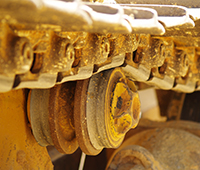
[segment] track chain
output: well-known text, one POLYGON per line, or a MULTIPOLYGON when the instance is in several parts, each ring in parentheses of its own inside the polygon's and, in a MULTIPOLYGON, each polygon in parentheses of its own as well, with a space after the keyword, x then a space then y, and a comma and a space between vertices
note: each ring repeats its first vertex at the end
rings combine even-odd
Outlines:
POLYGON ((22 1, 16 0, 1 0, 0 5, 0 62, 1 66, 0 71, 0 92, 5 92, 13 89, 26 88, 50 88, 57 84, 65 82, 86 79, 104 70, 121 66, 128 76, 136 81, 143 82, 167 90, 171 89, 184 92, 192 92, 200 89, 200 38, 200 8, 189 8, 181 6, 167 5, 129 4, 106 4, 83 2, 76 0, 69 1, 47 0, 26 0, 22 1))

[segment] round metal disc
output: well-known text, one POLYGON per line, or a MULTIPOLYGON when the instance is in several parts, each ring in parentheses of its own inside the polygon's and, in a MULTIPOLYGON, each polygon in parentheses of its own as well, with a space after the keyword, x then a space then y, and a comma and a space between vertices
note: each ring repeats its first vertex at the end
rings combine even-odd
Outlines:
POLYGON ((74 152, 75 152, 78 147, 78 143, 76 139, 74 123, 74 113, 73 115, 74 107, 74 96, 76 84, 76 82, 67 82, 56 86, 51 89, 50 88, 49 107, 49 117, 50 131, 51 135, 54 145, 58 151, 63 153, 70 154, 74 152))
POLYGON ((113 120, 110 110, 111 108, 111 99, 114 87, 119 80, 124 80, 124 82, 126 78, 123 71, 119 68, 114 68, 116 69, 107 70, 101 73, 95 75, 91 77, 89 84, 88 90, 87 101, 87 107, 86 112, 88 125, 89 136, 92 143, 95 148, 115 148, 119 146, 122 142, 124 138, 125 134, 121 135, 116 134, 111 120, 113 120))
POLYGON ((75 100, 74 105, 75 105, 74 109, 75 125, 75 129, 78 142, 81 149, 85 154, 90 155, 96 155, 101 152, 102 149, 99 149, 99 150, 95 148, 94 147, 91 142, 89 136, 87 127, 86 108, 87 96, 87 92, 89 81, 89 79, 81 81, 77 81, 76 89, 75 94, 75 100))
POLYGON ((33 89, 35 90, 31 90, 30 99, 30 106, 27 108, 30 108, 28 112, 30 111, 30 120, 33 134, 37 142, 42 146, 53 145, 52 139, 51 138, 49 124, 48 119, 49 113, 48 109, 49 103, 49 96, 50 90, 48 89, 33 89))

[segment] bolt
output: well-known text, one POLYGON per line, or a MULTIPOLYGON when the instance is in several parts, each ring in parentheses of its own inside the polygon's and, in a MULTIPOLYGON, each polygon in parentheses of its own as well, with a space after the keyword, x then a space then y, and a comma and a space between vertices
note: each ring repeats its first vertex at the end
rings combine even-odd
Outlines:
POLYGON ((74 60, 75 53, 73 45, 69 44, 66 45, 65 53, 65 57, 70 61, 70 60, 74 60))
POLYGON ((188 67, 189 66, 189 62, 187 53, 183 52, 181 55, 181 58, 183 58, 183 66, 188 67))
POLYGON ((140 35, 132 34, 131 33, 132 43, 133 41, 132 51, 134 51, 138 48, 140 41, 140 35))
POLYGON ((176 54, 177 68, 176 67, 177 71, 179 68, 179 71, 178 71, 181 76, 184 77, 185 77, 188 71, 189 61, 187 52, 183 50, 176 49, 176 53, 174 54, 176 54))
POLYGON ((17 57, 14 57, 15 62, 16 66, 16 74, 22 74, 28 71, 28 69, 29 71, 33 61, 33 52, 32 47, 28 39, 23 37, 18 37, 18 38, 15 44, 15 56, 17 57))
POLYGON ((159 49, 160 56, 165 56, 165 45, 162 43, 161 42, 159 49))
POLYGON ((108 38, 104 37, 103 36, 100 48, 102 58, 103 62, 102 60, 103 63, 105 59, 106 60, 110 52, 110 44, 108 38))
POLYGON ((135 105, 141 106, 140 105, 139 98, 137 92, 132 91, 126 82, 120 81, 118 82, 117 82, 114 88, 113 93, 111 104, 111 114, 113 118, 113 124, 115 132, 119 135, 122 134, 124 134, 134 126, 136 126, 138 122, 139 118, 140 111, 140 107, 135 107, 135 105))
POLYGON ((22 55, 23 55, 25 59, 31 59, 31 51, 30 47, 28 43, 25 43, 23 46, 22 55))

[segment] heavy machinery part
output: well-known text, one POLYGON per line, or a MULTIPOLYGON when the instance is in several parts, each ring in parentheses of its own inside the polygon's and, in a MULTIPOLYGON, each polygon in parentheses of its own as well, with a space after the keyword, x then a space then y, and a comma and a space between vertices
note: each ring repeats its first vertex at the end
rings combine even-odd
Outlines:
POLYGON ((193 134, 197 136, 200 136, 200 128, 199 123, 194 122, 186 120, 173 120, 165 122, 157 122, 146 119, 141 119, 138 125, 138 128, 134 130, 136 131, 133 133, 137 134, 135 133, 145 130, 153 129, 158 128, 167 128, 180 129, 188 132, 193 134))
POLYGON ((136 92, 136 89, 130 82, 130 86, 123 72, 120 68, 115 68, 117 69, 106 71, 91 77, 88 87, 87 96, 86 110, 87 124, 90 139, 95 148, 100 149, 104 147, 110 147, 114 148, 118 147, 121 143, 123 139, 125 134, 131 127, 136 126, 139 120, 140 110, 140 104, 138 96, 136 92))
POLYGON ((199 114, 200 111, 198 105, 199 98, 199 94, 200 94, 198 90, 197 92, 195 92, 191 94, 186 94, 183 101, 183 104, 181 112, 179 115, 180 115, 180 119, 184 120, 188 120, 198 122, 200 121, 199 114), (189 112, 191 114, 186 114, 189 112))
POLYGON ((137 126, 140 115, 140 103, 136 88, 132 81, 127 79, 121 68, 116 68, 95 75, 88 79, 83 81, 73 82, 68 82, 57 85, 50 89, 34 89, 30 91, 29 98, 28 109, 30 113, 29 114, 33 134, 39 144, 42 146, 54 145, 58 152, 70 154, 76 151, 79 144, 81 148, 86 154, 94 155, 98 154, 103 148, 115 148, 120 145, 127 131, 131 128, 137 126))
POLYGON ((181 114, 185 98, 186 93, 182 93, 174 91, 168 91, 157 89, 156 91, 158 103, 159 104, 160 112, 161 116, 166 116, 168 120, 180 120, 181 118, 181 114), (165 99, 167 98, 168 100, 165 99))
POLYGON ((119 33, 132 33, 132 26, 137 28, 138 31, 141 32, 138 28, 142 26, 144 31, 149 30, 154 32, 151 33, 164 34, 164 27, 156 21, 157 14, 155 10, 147 9, 135 9, 126 13, 119 5, 115 4, 109 5, 104 4, 84 3, 76 0, 72 1, 48 1, 44 0, 38 1, 27 1, 19 2, 14 0, 10 2, 2 1, 0 5, 1 7, 1 19, 3 20, 5 15, 10 16, 5 19, 14 29, 33 30, 46 30, 52 27, 54 31, 82 31, 104 33, 108 33, 112 32, 119 33), (137 15, 138 14, 142 15, 147 14, 145 20, 146 18, 150 25, 148 28, 137 24, 135 25, 130 24, 132 20, 136 20, 140 21, 140 17, 134 18, 133 14, 137 15), (17 11, 20 6, 20 10, 16 16, 14 11, 17 11), (55 17, 46 17, 50 14, 55 17), (65 18, 72 18, 69 20, 65 20, 65 18), (27 15, 22 15, 25 11, 27 15), (8 5, 12 2, 12 6, 8 5), (108 17, 105 21, 104 17, 108 17), (40 18, 39 20, 36 18, 40 18))
MULTIPOLYGON (((191 18, 190 19, 189 12, 186 8, 182 6, 178 6, 160 5, 156 5, 138 4, 139 5, 133 4, 123 4, 120 6, 129 8, 133 7, 134 8, 138 7, 139 8, 149 8, 156 11, 157 13, 157 17, 154 17, 154 19, 159 21, 160 22, 167 28, 179 26, 188 28, 189 27, 194 27, 194 22, 191 18)), ((147 27, 148 22, 144 24, 144 27, 147 27)), ((149 32, 148 34, 153 34, 149 32)), ((149 16, 148 14, 147 16, 149 16)), ((137 18, 137 15, 136 16, 137 18)))
POLYGON ((49 90, 43 90, 39 89, 41 90, 33 90, 29 92, 29 95, 27 109, 28 116, 31 126, 33 134, 37 142, 42 146, 52 145, 53 143, 50 133, 50 129, 48 119, 49 113, 48 109, 49 105, 49 90), (43 97, 45 97, 45 101, 44 99, 43 97))
POLYGON ((124 5, 125 6, 121 5, 121 7, 123 7, 124 12, 125 16, 132 28, 132 33, 136 33, 157 34, 161 35, 165 33, 165 30, 163 26, 158 22, 157 18, 157 14, 155 10, 139 7, 135 6, 133 7, 129 5, 128 6, 124 5), (132 16, 132 18, 128 17, 126 16, 132 16), (140 17, 143 16, 143 18, 140 17))
POLYGON ((110 165, 107 169, 110 170, 125 170, 129 169, 134 170, 163 170, 162 166, 160 164, 148 150, 140 146, 135 145, 132 145, 125 147, 116 154, 113 159, 110 165))
MULTIPOLYGON (((135 0, 134 3, 135 4, 153 4, 168 5, 173 5, 173 6, 177 5, 184 6, 190 8, 199 8, 200 6, 200 2, 197 0, 192 1, 184 0, 170 0, 166 1, 154 0, 135 0)), ((115 2, 123 4, 128 4, 131 2, 127 0, 118 0, 115 2)))
MULTIPOLYGON (((160 12, 160 6, 144 5, 138 6, 140 5, 130 4, 132 5, 126 4, 124 9, 116 4, 104 4, 82 3, 76 0, 70 2, 68 1, 63 2, 61 1, 54 1, 56 0, 50 2, 45 0, 37 1, 27 1, 20 2, 12 0, 13 6, 8 5, 12 2, 2 1, 1 4, 2 10, 1 14, 2 18, 0 19, 4 19, 4 16, 9 15, 6 20, 14 29, 18 28, 27 30, 36 30, 34 29, 42 30, 49 29, 53 25, 52 29, 55 31, 82 31, 104 33, 118 32, 119 33, 131 33, 132 31, 135 33, 141 33, 160 34, 164 34, 164 28, 158 21, 158 15, 156 11, 158 10, 161 14, 160 16, 167 16, 172 18, 170 19, 175 19, 179 18, 177 25, 182 25, 186 23, 190 20, 190 23, 194 22, 190 19, 186 8, 179 6, 175 7, 171 5, 171 6, 163 6, 165 12, 160 12), (12 11, 16 11, 19 6, 21 7, 17 16, 12 11), (45 17, 50 13, 55 17, 51 18, 45 17), (72 17, 72 20, 64 20, 64 18, 68 18, 72 17), (25 10, 28 15, 21 15, 25 10), (183 22, 180 23, 180 18, 183 17, 183 22), (145 20, 150 24, 146 25, 145 20), (103 19, 106 15, 107 20, 103 19), (146 26, 141 24, 142 21, 146 26), (141 30, 137 29, 141 26, 141 30), (175 14, 175 17, 170 17, 175 14), (170 10, 171 15, 168 14, 170 10), (40 20, 35 19, 38 17, 40 20)), ((170 22, 162 17, 162 22, 167 26, 172 26, 164 23, 166 22, 170 22)))
MULTIPOLYGON (((195 134, 190 133, 180 129, 185 126, 180 126, 179 125, 179 129, 169 128, 171 126, 166 126, 166 128, 164 123, 160 123, 160 127, 155 129, 148 130, 144 130, 144 128, 142 132, 137 133, 125 141, 123 145, 114 153, 107 166, 108 170, 114 170, 132 169, 153 169, 151 170, 157 169, 161 170, 164 169, 168 170, 169 169, 173 170, 182 169, 199 169, 200 167, 198 160, 200 155, 199 148, 200 139, 199 138, 199 132, 195 134)), ((199 131, 199 124, 185 121, 185 125, 187 124, 187 127, 184 129, 195 129, 199 131)), ((176 126, 177 121, 173 121, 173 125, 176 126)), ((177 124, 181 125, 182 121, 177 124)), ((167 123, 170 125, 170 122, 167 123)))
POLYGON ((176 93, 176 92, 172 94, 168 107, 167 111, 166 109, 167 113, 167 116, 168 120, 180 120, 181 118, 181 113, 183 109, 185 97, 186 94, 184 93, 176 93))
MULTIPOLYGON (((34 54, 34 59, 31 66, 32 57, 32 52, 28 49, 29 63, 17 63, 17 67, 27 68, 21 72, 17 72, 11 64, 9 71, 4 68, 0 76, 2 80, 0 84, 0 91, 5 92, 12 89, 27 88, 51 88, 56 84, 75 80, 86 79, 99 72, 115 67, 122 66, 127 73, 126 74, 138 81, 142 81, 148 84, 156 86, 162 89, 171 89, 186 92, 192 92, 199 89, 199 64, 198 60, 199 56, 199 18, 200 18, 198 5, 194 8, 170 5, 132 4, 98 4, 75 1, 48 1, 44 0, 38 1, 30 1, 26 0, 22 2, 14 0, 10 1, 4 0, 0 2, 1 13, 0 11, 1 24, 0 28, 1 50, 8 46, 14 42, 6 37, 13 37, 26 38, 31 44, 34 54), (7 72, 12 75, 8 77, 7 72), (81 32, 71 32, 73 31, 83 31, 81 32), (137 35, 142 33, 146 35, 137 35), (26 11, 26 15, 22 14, 26 11), (51 13, 52 17, 49 17, 51 13)), ((2 65, 6 66, 14 60, 6 55, 4 60, 2 60, 2 65)))
POLYGON ((37 141, 41 146, 54 145, 60 153, 65 153, 70 154, 76 151, 78 145, 75 134, 74 125, 73 111, 74 105, 73 106, 76 82, 70 82, 64 83, 56 86, 50 89, 36 89, 31 91, 30 104, 30 120, 33 134, 37 141))
MULTIPOLYGON (((118 103, 118 98, 114 94, 118 93, 123 96, 123 93, 118 92, 118 89, 126 90, 126 85, 131 89, 132 80, 142 81, 148 84, 156 86, 163 89, 171 89, 186 92, 192 92, 199 89, 200 76, 199 67, 199 35, 200 37, 199 26, 200 16, 198 12, 199 8, 191 9, 180 6, 164 5, 139 5, 95 4, 82 2, 77 0, 71 1, 44 0, 22 1, 13 0, 9 1, 4 0, 0 2, 0 47, 1 53, 0 60, 2 68, 0 75, 0 92, 5 92, 14 89, 27 88, 50 88, 57 84, 64 83, 68 81, 87 79, 100 72, 115 67, 121 66, 129 78, 126 83, 122 82, 118 83, 114 89, 113 94, 113 100, 111 108, 118 103)), ((73 116, 60 120, 63 116, 57 105, 51 101, 51 115, 44 115, 49 112, 49 107, 46 107, 47 112, 35 117, 30 113, 30 120, 33 128, 37 127, 39 130, 33 130, 37 140, 43 145, 54 143, 58 149, 67 153, 71 148, 66 149, 64 143, 66 135, 70 132, 70 136, 74 139, 73 116), (64 128, 59 126, 59 121, 71 126, 67 134, 64 128), (51 120, 43 119, 51 116, 51 120), (62 115, 57 117, 57 112, 62 115), (45 126, 50 122, 50 126, 45 126), (58 128, 58 132, 54 130, 58 128), (40 123, 37 122, 38 118, 40 123)), ((118 126, 122 122, 121 117, 115 117, 116 108, 110 110, 113 115, 111 123, 116 123, 115 129, 113 134, 123 134, 130 127, 125 125, 125 129, 118 126)), ((61 84, 58 88, 53 90, 51 94, 49 89, 44 93, 49 100, 49 95, 57 96, 60 92, 61 84)), ((114 144, 98 139, 97 140, 109 147, 114 144)), ((127 90, 129 99, 131 99, 131 90, 127 90)), ((74 151, 78 147, 75 141, 74 151)), ((95 147, 102 147, 96 142, 95 147)), ((130 114, 121 114, 124 116, 130 116, 130 114)), ((92 134, 88 133, 89 140, 92 134)), ((125 109, 129 104, 125 103, 125 109)), ((95 145, 93 140, 90 144, 95 145)), ((70 106, 70 111, 74 109, 70 106)), ((90 90, 90 83, 88 87, 90 90)))
POLYGON ((75 128, 80 147, 86 154, 95 155, 104 148, 115 148, 119 146, 123 140, 126 133, 131 127, 136 127, 139 120, 140 112, 140 103, 139 99, 134 83, 126 78, 123 72, 119 67, 115 69, 102 72, 93 76, 89 80, 79 81, 77 83, 75 98, 75 105, 80 106, 80 108, 75 107, 75 128))
POLYGON ((85 79, 87 80, 83 80, 77 81, 77 84, 75 94, 75 99, 74 104, 80 107, 74 107, 74 116, 77 118, 73 120, 75 121, 76 133, 76 134, 79 145, 82 151, 88 155, 96 155, 101 152, 102 149, 96 149, 92 144, 90 140, 88 131, 87 126, 86 110, 87 92, 89 81, 89 79, 85 79))
POLYGON ((15 90, 17 91, 12 91, 5 93, 0 94, 0 104, 1 108, 0 121, 1 126, 0 131, 1 136, 0 139, 0 165, 1 163, 0 169, 3 170, 13 169, 17 170, 28 169, 42 169, 47 170, 54 169, 47 151, 45 147, 41 147, 36 141, 31 131, 30 125, 27 118, 27 113, 26 108, 27 102, 28 90, 15 90), (11 106, 12 103, 12 108, 11 106))
POLYGON ((0 56, 1 60, 0 62, 1 66, 0 73, 1 74, 0 79, 2 83, 1 89, 3 89, 0 91, 9 91, 12 89, 14 80, 16 74, 23 74, 30 70, 33 60, 33 51, 32 46, 28 38, 24 37, 17 36, 9 27, 5 25, 6 26, 1 26, 0 45, 0 56))
POLYGON ((55 146, 58 150, 59 151, 63 153, 71 153, 75 152, 78 147, 78 143, 76 138, 74 126, 74 96, 76 84, 76 82, 67 82, 69 83, 64 83, 57 87, 56 86, 50 90, 49 107, 49 121, 51 134, 53 142, 55 146))

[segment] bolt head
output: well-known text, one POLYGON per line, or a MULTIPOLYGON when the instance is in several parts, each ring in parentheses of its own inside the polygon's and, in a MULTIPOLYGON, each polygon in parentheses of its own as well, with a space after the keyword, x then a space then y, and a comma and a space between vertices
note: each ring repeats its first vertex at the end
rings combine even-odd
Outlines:
POLYGON ((111 116, 113 119, 113 125, 116 135, 125 135, 127 131, 131 129, 134 126, 136 126, 139 120, 140 110, 140 104, 139 97, 137 93, 137 92, 131 90, 131 89, 127 83, 127 80, 124 80, 117 82, 113 90, 113 92, 111 100, 111 116))

